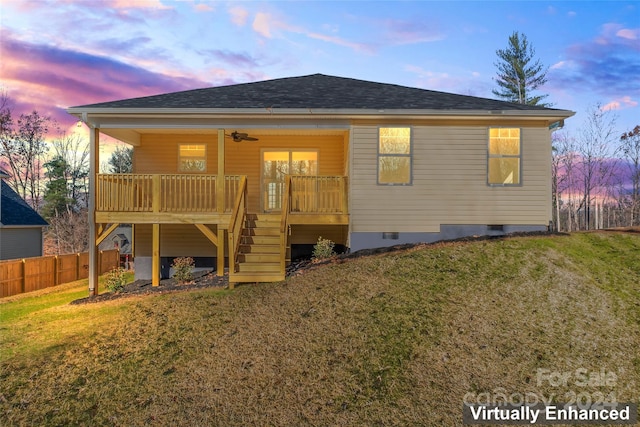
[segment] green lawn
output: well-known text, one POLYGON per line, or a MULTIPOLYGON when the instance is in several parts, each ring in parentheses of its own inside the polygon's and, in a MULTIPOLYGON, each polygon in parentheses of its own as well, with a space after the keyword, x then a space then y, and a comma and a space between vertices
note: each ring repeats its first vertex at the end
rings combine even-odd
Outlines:
POLYGON ((640 401, 640 234, 581 233, 568 236, 521 237, 459 243, 444 243, 404 251, 359 258, 317 267, 278 284, 239 286, 232 292, 215 289, 132 297, 97 304, 69 305, 70 300, 86 296, 86 281, 0 301, 0 417, 3 425, 187 425, 191 426, 302 425, 460 425, 463 399, 528 393, 560 402, 575 394, 636 402, 640 401), (617 380, 607 385, 578 385, 575 380, 556 387, 537 378, 540 369, 552 372, 614 372, 617 380))

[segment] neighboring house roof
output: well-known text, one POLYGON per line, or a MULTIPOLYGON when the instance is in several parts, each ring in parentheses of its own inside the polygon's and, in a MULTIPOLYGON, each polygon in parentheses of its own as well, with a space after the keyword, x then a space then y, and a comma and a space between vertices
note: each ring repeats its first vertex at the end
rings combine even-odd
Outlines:
POLYGON ((562 110, 520 104, 470 96, 453 94, 403 86, 318 74, 306 76, 283 78, 264 81, 200 89, 73 107, 69 109, 70 114, 88 110, 115 109, 133 109, 137 110, 158 109, 323 109, 356 110, 438 110, 442 111, 483 110, 557 112, 562 110))
POLYGON ((7 226, 45 226, 49 224, 32 208, 4 181, 0 181, 1 188, 0 219, 0 224, 7 226))

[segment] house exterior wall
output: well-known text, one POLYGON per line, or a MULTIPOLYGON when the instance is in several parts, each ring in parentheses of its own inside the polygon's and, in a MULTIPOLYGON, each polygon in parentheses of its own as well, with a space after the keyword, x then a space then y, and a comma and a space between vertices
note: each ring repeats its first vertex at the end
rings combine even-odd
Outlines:
MULTIPOLYGON (((522 185, 511 187, 487 186, 487 165, 488 125, 461 126, 412 126, 412 184, 404 186, 377 185, 378 126, 352 126, 352 136, 350 191, 350 245, 352 250, 374 246, 385 246, 412 241, 438 240, 443 225, 478 231, 474 226, 498 225, 509 226, 511 231, 545 229, 551 218, 551 178, 550 163, 551 153, 550 132, 547 127, 526 127, 504 123, 494 127, 520 127, 522 131, 521 143, 522 157, 522 185), (382 239, 382 232, 399 232, 398 240, 382 239)), ((465 234, 449 227, 448 234, 465 234)))
MULTIPOLYGON (((216 247, 193 225, 171 224, 160 224, 160 257, 178 257, 182 256, 201 257, 215 257, 217 253, 216 247)), ((134 248, 136 257, 152 255, 152 225, 148 224, 137 224, 135 228, 134 236, 135 242, 134 248)), ((217 232, 216 225, 209 225, 212 231, 217 232)))
POLYGON ((15 259, 33 257, 43 256, 42 247, 43 240, 41 227, 12 228, 2 227, 0 230, 0 259, 4 260, 9 259, 15 259))

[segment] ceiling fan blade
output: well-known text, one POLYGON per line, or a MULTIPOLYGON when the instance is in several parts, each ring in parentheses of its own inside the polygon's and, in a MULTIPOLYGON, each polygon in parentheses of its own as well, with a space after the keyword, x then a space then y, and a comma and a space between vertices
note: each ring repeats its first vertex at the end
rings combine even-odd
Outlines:
POLYGON ((247 133, 234 131, 230 134, 225 134, 225 136, 232 138, 233 142, 252 141, 258 141, 259 139, 254 137, 250 137, 247 133))

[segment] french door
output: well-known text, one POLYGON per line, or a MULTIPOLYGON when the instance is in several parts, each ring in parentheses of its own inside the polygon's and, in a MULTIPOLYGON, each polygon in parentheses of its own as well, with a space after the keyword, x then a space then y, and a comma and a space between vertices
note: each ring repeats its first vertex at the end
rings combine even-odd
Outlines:
POLYGON ((286 175, 318 175, 318 150, 269 149, 264 149, 262 152, 262 181, 261 185, 262 191, 262 210, 276 212, 281 210, 282 198, 284 190, 284 181, 286 175))

